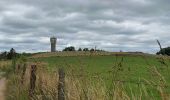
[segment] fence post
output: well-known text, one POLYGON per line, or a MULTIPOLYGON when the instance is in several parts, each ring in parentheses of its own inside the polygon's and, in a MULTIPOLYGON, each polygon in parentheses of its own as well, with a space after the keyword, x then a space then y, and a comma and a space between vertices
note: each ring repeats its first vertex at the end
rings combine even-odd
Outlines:
POLYGON ((24 82, 24 78, 26 70, 26 66, 28 65, 24 64, 23 66, 21 78, 21 84, 25 83, 24 82))
POLYGON ((19 64, 18 64, 15 69, 15 72, 18 74, 20 70, 21 65, 19 64))
POLYGON ((37 69, 36 65, 31 65, 31 69, 30 82, 29 95, 31 97, 33 97, 35 87, 36 77, 36 69, 37 69))
POLYGON ((64 87, 65 83, 65 74, 63 69, 61 67, 58 72, 59 74, 59 78, 58 91, 58 100, 65 100, 65 91, 64 87))

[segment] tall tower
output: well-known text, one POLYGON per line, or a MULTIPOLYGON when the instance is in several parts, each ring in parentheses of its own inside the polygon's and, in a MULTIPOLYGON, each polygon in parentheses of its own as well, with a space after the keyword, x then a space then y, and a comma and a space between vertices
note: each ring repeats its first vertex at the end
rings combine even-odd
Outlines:
POLYGON ((50 38, 51 46, 51 52, 55 52, 56 50, 56 44, 57 38, 56 37, 52 37, 50 38))

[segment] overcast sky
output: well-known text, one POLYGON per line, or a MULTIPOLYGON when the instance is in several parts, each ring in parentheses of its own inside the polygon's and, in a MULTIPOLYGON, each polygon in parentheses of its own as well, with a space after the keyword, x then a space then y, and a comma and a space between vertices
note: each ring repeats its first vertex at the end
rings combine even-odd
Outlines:
POLYGON ((46 51, 50 51, 50 45, 49 36, 55 36, 58 38, 57 42, 57 49, 60 50, 67 46, 84 47, 93 48, 97 45, 97 48, 106 50, 111 51, 141 51, 150 53, 154 53, 159 50, 159 48, 156 42, 156 39, 159 39, 164 47, 170 45, 170 0, 1 0, 0 3, 0 51, 8 50, 12 47, 16 49, 16 51, 21 52, 29 52, 46 51))

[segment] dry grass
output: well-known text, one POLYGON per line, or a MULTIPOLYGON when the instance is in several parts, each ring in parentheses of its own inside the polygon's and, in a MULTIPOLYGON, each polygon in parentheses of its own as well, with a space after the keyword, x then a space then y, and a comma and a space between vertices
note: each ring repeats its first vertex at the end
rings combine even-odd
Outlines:
POLYGON ((6 60, 8 61, 0 61, 0 68, 4 68, 10 66, 12 62, 13 61, 6 60))
MULTIPOLYGON (((83 71, 79 73, 83 76, 79 77, 71 76, 75 73, 70 71, 66 72, 65 83, 65 96, 66 100, 154 100, 159 98, 155 97, 149 93, 147 87, 148 85, 152 87, 152 89, 159 93, 158 97, 162 100, 169 100, 170 96, 165 92, 165 89, 167 85, 165 78, 162 76, 157 68, 153 66, 149 66, 148 69, 153 76, 151 80, 141 79, 139 79, 143 81, 148 84, 139 84, 138 91, 138 95, 137 93, 133 91, 132 87, 129 86, 130 94, 126 89, 124 83, 119 81, 113 81, 111 85, 112 85, 112 87, 108 89, 108 88, 105 82, 99 76, 95 81, 90 77, 86 77, 83 71)), ((8 92, 7 98, 10 100, 26 100, 30 99, 29 97, 30 77, 30 67, 32 64, 36 64, 37 66, 36 76, 37 76, 36 82, 36 86, 34 95, 31 99, 38 100, 57 100, 58 98, 58 93, 57 89, 58 85, 58 71, 56 70, 52 72, 48 71, 47 66, 49 66, 45 63, 37 62, 38 63, 27 63, 27 68, 26 72, 24 76, 24 82, 25 83, 21 84, 21 71, 18 73, 13 73, 9 79, 8 84, 8 92)), ((114 80, 118 74, 118 70, 113 69, 113 76, 114 76, 112 80, 114 80)), ((121 62, 116 65, 115 64, 114 68, 119 69, 121 62)))
POLYGON ((48 57, 61 56, 59 57, 66 56, 100 56, 115 55, 121 55, 119 56, 124 55, 143 55, 139 53, 135 53, 121 52, 112 52, 98 51, 99 52, 92 51, 94 52, 86 51, 65 51, 63 52, 51 52, 53 53, 49 52, 40 54, 36 54, 31 57, 32 58, 37 58, 48 57))

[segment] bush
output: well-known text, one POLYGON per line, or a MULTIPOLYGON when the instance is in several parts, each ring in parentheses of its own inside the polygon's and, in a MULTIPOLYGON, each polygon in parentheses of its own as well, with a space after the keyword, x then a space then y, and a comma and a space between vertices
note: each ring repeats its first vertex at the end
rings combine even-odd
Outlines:
POLYGON ((90 51, 94 51, 96 50, 92 48, 91 50, 90 48, 90 51))
POLYGON ((159 52, 155 53, 158 55, 162 54, 160 55, 166 55, 170 56, 170 47, 165 47, 167 48, 162 48, 159 52))
POLYGON ((75 47, 71 46, 70 47, 66 47, 66 48, 62 50, 64 51, 75 51, 75 47))
POLYGON ((4 51, 6 52, 2 52, 0 55, 0 59, 7 59, 7 56, 8 52, 4 51))
POLYGON ((11 48, 10 52, 7 54, 7 59, 12 59, 16 57, 16 53, 15 49, 11 48))
POLYGON ((89 49, 88 48, 84 48, 83 51, 89 51, 89 49))
POLYGON ((80 49, 79 47, 78 51, 82 51, 81 47, 80 49))

